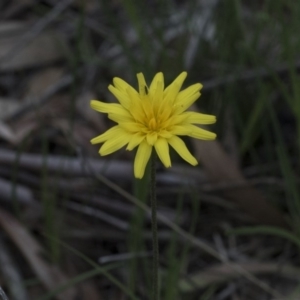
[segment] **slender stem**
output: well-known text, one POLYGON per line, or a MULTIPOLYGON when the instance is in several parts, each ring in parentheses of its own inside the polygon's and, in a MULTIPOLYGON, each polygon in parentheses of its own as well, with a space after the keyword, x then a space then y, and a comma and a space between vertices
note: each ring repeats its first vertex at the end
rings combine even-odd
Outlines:
POLYGON ((151 156, 151 177, 150 190, 151 206, 152 212, 151 210, 152 218, 152 226, 153 248, 153 275, 152 280, 153 296, 152 300, 158 300, 159 298, 158 283, 158 279, 159 257, 158 237, 157 232, 157 211, 156 188, 156 166, 155 168, 156 155, 154 151, 153 152, 151 156))

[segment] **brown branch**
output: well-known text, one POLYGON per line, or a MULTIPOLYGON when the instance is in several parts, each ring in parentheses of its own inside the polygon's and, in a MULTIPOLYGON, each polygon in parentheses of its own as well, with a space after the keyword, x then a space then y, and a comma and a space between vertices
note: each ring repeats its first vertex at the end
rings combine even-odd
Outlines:
MULTIPOLYGON (((246 70, 238 71, 234 74, 230 74, 223 77, 215 78, 208 80, 202 82, 203 86, 203 90, 207 91, 223 87, 232 83, 237 83, 258 80, 262 80, 270 78, 275 72, 279 77, 283 77, 287 75, 290 70, 290 65, 283 63, 271 70, 264 68, 258 68, 250 70, 246 70)), ((294 67, 296 70, 300 70, 300 61, 295 63, 294 67)))

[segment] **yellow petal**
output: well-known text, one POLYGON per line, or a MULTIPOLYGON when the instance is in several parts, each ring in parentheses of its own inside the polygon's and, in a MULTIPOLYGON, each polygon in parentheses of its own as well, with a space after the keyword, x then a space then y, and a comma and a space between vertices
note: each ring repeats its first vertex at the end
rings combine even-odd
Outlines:
POLYGON ((212 115, 205 114, 194 112, 186 112, 180 115, 182 116, 186 116, 185 122, 188 122, 192 124, 214 124, 216 121, 216 116, 212 115))
POLYGON ((171 167, 171 162, 169 153, 169 149, 168 142, 163 138, 159 138, 154 145, 156 151, 158 155, 158 156, 166 168, 171 167))
POLYGON ((158 81, 156 87, 157 88, 153 90, 155 91, 151 91, 152 95, 149 96, 152 97, 152 105, 153 111, 155 115, 159 115, 158 114, 160 110, 161 104, 162 104, 164 100, 163 99, 163 87, 164 83, 162 81, 158 81))
POLYGON ((194 84, 181 91, 178 95, 177 99, 175 99, 179 102, 184 101, 189 97, 193 96, 195 94, 199 93, 203 86, 201 83, 198 83, 194 84))
POLYGON ((132 116, 128 111, 124 110, 125 111, 119 111, 122 112, 118 114, 114 113, 110 113, 108 114, 108 118, 117 123, 126 122, 135 122, 134 118, 132 116))
POLYGON ((163 124, 165 128, 168 127, 169 127, 182 124, 182 123, 186 122, 186 121, 188 117, 188 115, 186 114, 181 114, 177 115, 174 115, 167 119, 163 124))
POLYGON ((101 143, 116 136, 120 134, 125 130, 121 129, 118 125, 111 128, 102 134, 92 139, 91 142, 93 144, 101 143))
POLYGON ((208 131, 193 125, 188 125, 184 127, 186 127, 191 129, 190 133, 188 134, 187 135, 194 138, 205 140, 214 140, 216 138, 216 134, 212 132, 208 131))
POLYGON ((180 101, 176 100, 176 103, 174 105, 174 114, 179 114, 183 112, 189 108, 200 96, 201 95, 199 92, 185 98, 180 101))
POLYGON ((152 150, 152 146, 151 146, 145 141, 143 141, 138 148, 134 163, 134 174, 136 178, 142 178, 144 175, 145 169, 150 157, 152 150))
POLYGON ((167 121, 172 113, 173 107, 173 103, 165 101, 165 99, 163 99, 159 105, 158 113, 157 113, 162 121, 167 121))
POLYGON ((167 92, 165 94, 164 92, 164 97, 163 102, 168 105, 171 107, 166 109, 170 111, 170 115, 174 110, 174 103, 175 103, 180 90, 183 83, 188 73, 184 72, 180 74, 168 88, 167 92))
POLYGON ((127 94, 127 93, 122 92, 113 86, 111 85, 109 85, 108 89, 117 99, 123 107, 128 109, 130 106, 131 101, 127 94))
POLYGON ((153 112, 152 107, 153 103, 152 103, 150 98, 148 97, 144 97, 146 98, 142 99, 141 104, 142 102, 142 111, 139 113, 148 117, 147 118, 153 117, 153 112))
POLYGON ((177 85, 176 89, 178 89, 178 92, 181 88, 183 83, 187 76, 187 72, 183 72, 177 76, 177 77, 164 91, 164 97, 166 97, 169 92, 174 88, 173 85, 175 84, 177 85))
POLYGON ((139 88, 139 94, 142 96, 146 95, 147 93, 148 95, 148 89, 143 73, 138 73, 137 76, 139 88))
POLYGON ((175 100, 176 99, 178 94, 180 90, 180 86, 176 83, 173 83, 171 88, 169 90, 167 94, 164 98, 164 100, 166 103, 170 103, 172 105, 174 104, 175 100))
POLYGON ((135 133, 137 134, 132 135, 130 141, 127 146, 126 150, 132 151, 130 150, 132 150, 138 145, 145 139, 145 135, 140 133, 135 133))
POLYGON ((189 163, 194 166, 198 164, 198 163, 195 157, 190 153, 183 140, 176 136, 171 137, 173 138, 168 139, 168 142, 183 159, 189 163))
POLYGON ((120 78, 116 77, 113 80, 113 82, 115 86, 120 92, 125 93, 127 94, 129 89, 131 92, 132 93, 136 93, 134 94, 138 95, 138 92, 131 86, 126 82, 120 78))
POLYGON ((99 112, 106 113, 121 113, 124 111, 126 111, 122 105, 114 103, 106 103, 96 100, 91 100, 90 103, 91 108, 99 112))
POLYGON ((131 137, 131 135, 127 133, 123 130, 124 131, 120 134, 119 134, 113 138, 110 139, 105 142, 100 149, 99 153, 103 156, 110 154, 118 150, 124 146, 128 143, 131 137))
POLYGON ((129 109, 130 113, 136 121, 143 123, 144 119, 144 113, 142 104, 142 100, 140 99, 140 95, 138 94, 133 93, 131 90, 128 90, 129 97, 131 98, 131 105, 129 109))
POLYGON ((150 86, 149 90, 154 93, 157 88, 158 82, 161 82, 162 83, 161 87, 163 91, 164 87, 164 77, 162 72, 160 72, 156 74, 153 79, 150 85, 150 86))
POLYGON ((146 139, 149 145, 153 146, 157 140, 157 138, 158 136, 156 132, 150 132, 152 133, 148 133, 146 137, 146 139))
POLYGON ((192 134, 193 128, 191 128, 187 125, 177 125, 173 126, 170 130, 170 132, 174 135, 189 135, 191 132, 192 134))
POLYGON ((171 137, 172 137, 172 135, 169 131, 165 130, 161 130, 158 135, 159 137, 167 139, 171 137))
POLYGON ((122 122, 118 125, 122 128, 131 133, 141 132, 144 128, 144 127, 146 127, 141 124, 136 122, 122 122))

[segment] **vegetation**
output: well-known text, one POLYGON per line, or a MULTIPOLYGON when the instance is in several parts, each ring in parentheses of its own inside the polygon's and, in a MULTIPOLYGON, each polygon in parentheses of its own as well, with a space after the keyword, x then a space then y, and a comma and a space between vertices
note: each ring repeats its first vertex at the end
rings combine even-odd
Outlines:
POLYGON ((203 83, 202 95, 193 110, 217 116, 217 123, 208 127, 219 136, 214 142, 184 139, 200 163, 196 168, 185 164, 175 151, 171 153, 172 168, 157 167, 157 184, 160 260, 160 291, 162 300, 187 299, 248 299, 300 299, 299 279, 300 219, 299 162, 300 138, 300 2, 292 0, 247 0, 139 1, 72 0, 6 1, 0 3, 0 229, 0 285, 10 299, 89 299, 151 299, 151 223, 148 194, 149 176, 136 180, 133 175, 134 153, 123 150, 106 157, 99 157, 98 148, 90 145, 90 140, 108 129, 112 123, 106 116, 93 111, 89 105, 91 98, 110 103, 116 101, 107 89, 114 77, 121 77, 133 87, 136 83, 136 73, 143 72, 148 83, 157 72, 163 72, 167 84, 183 71, 188 71, 185 87, 199 82, 203 83))

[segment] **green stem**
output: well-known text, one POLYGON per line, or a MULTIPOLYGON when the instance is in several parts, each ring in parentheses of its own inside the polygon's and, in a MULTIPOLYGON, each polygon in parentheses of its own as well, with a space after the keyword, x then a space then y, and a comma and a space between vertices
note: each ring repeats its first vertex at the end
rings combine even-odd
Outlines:
POLYGON ((153 248, 153 276, 152 280, 153 280, 152 284, 153 292, 152 290, 153 296, 153 300, 158 300, 159 298, 158 285, 158 279, 159 257, 158 237, 157 232, 157 210, 156 189, 156 169, 155 164, 156 158, 156 154, 153 152, 151 156, 151 177, 150 190, 151 206, 152 212, 151 210, 152 218, 152 226, 153 248))

